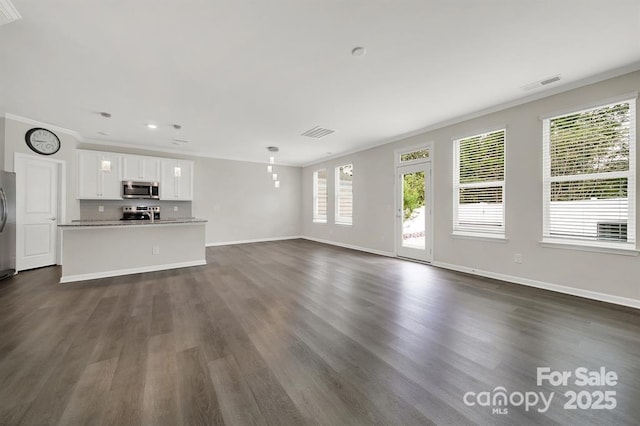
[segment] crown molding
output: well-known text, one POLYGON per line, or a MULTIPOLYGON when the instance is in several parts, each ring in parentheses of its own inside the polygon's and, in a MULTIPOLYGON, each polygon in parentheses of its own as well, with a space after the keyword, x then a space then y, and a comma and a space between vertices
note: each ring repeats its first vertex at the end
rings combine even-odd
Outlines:
POLYGON ((309 162, 302 165, 302 167, 307 167, 342 157, 406 139, 432 131, 457 124, 487 115, 532 102, 596 83, 632 73, 640 70, 640 60, 629 65, 601 73, 563 85, 557 86, 540 91, 521 98, 499 104, 467 114, 456 117, 446 120, 399 135, 387 138, 377 143, 360 148, 357 148, 309 162))
POLYGON ((4 113, 3 116, 4 118, 30 125, 40 127, 45 127, 50 130, 69 135, 81 142, 84 142, 84 138, 82 136, 79 132, 48 123, 42 122, 28 118, 9 113, 4 113))

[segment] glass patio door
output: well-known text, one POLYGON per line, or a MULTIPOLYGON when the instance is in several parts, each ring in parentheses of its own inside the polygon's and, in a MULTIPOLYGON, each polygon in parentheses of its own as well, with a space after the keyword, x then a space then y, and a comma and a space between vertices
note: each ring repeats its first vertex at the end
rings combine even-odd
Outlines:
POLYGON ((396 167, 398 181, 396 187, 397 197, 396 216, 396 233, 397 237, 396 250, 398 256, 417 260, 430 262, 432 258, 431 240, 432 242, 431 217, 431 163, 427 162, 416 164, 396 167))

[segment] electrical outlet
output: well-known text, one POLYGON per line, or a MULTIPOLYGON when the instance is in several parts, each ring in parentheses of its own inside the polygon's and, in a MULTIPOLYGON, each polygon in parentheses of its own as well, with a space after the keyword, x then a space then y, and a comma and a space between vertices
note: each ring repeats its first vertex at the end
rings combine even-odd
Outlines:
POLYGON ((178 206, 176 205, 174 206, 173 207, 173 211, 176 212, 179 210, 178 206))
POLYGON ((521 264, 523 262, 522 255, 523 254, 517 253, 515 254, 514 255, 514 262, 518 264, 521 264))
POLYGON ((98 212, 104 212, 104 206, 100 205, 99 207, 98 205, 98 212))
POLYGON ((152 249, 152 254, 154 255, 158 255, 160 254, 160 250, 159 246, 153 246, 152 249))

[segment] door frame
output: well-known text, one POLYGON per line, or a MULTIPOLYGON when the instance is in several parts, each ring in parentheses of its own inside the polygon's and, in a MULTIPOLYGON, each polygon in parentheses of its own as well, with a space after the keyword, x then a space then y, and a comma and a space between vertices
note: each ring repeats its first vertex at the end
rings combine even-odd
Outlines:
POLYGON ((396 257, 413 261, 425 263, 432 263, 434 258, 434 211, 433 207, 434 193, 434 163, 433 159, 434 151, 434 145, 431 141, 394 150, 394 252, 396 257), (430 209, 429 219, 427 225, 430 231, 425 237, 425 250, 428 250, 426 260, 410 258, 399 255, 402 220, 402 199, 399 170, 403 167, 410 166, 419 165, 427 163, 430 167, 430 175, 426 182, 428 182, 426 202, 430 209), (412 161, 400 162, 400 154, 427 149, 430 152, 428 158, 413 160, 412 161))
MULTIPOLYGON (((66 161, 58 159, 15 152, 14 155, 14 159, 13 170, 16 171, 18 161, 25 160, 35 160, 49 162, 56 165, 56 169, 58 174, 57 203, 57 212, 58 224, 65 222, 66 218, 66 161)), ((56 265, 62 265, 62 232, 58 227, 56 234, 55 256, 56 265)), ((16 212, 16 225, 19 226, 20 219, 18 216, 18 212, 16 212)), ((17 198, 22 195, 16 192, 16 205, 17 203, 17 198)), ((16 245, 18 240, 16 237, 16 245)))

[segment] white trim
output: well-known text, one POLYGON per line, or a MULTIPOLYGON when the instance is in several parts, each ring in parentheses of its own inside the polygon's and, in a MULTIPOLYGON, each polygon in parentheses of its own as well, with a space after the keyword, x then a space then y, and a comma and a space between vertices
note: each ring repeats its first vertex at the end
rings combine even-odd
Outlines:
POLYGON ((596 252, 610 254, 632 256, 639 256, 640 251, 636 250, 633 248, 627 248, 620 246, 617 247, 613 246, 609 246, 592 244, 583 241, 563 240, 544 240, 539 242, 540 246, 546 248, 566 249, 570 250, 581 251, 596 252))
POLYGON ((32 119, 24 117, 9 113, 4 113, 3 116, 7 119, 9 119, 31 125, 41 127, 46 127, 50 130, 71 135, 79 141, 84 143, 84 139, 81 134, 76 131, 65 128, 48 123, 42 122, 32 119))
MULTIPOLYGON (((394 252, 395 256, 407 259, 412 259, 419 262, 431 262, 433 258, 434 244, 434 214, 433 203, 435 186, 433 182, 433 169, 435 164, 430 157, 427 161, 403 163, 395 166, 394 171, 394 252), (401 255, 400 252, 406 247, 402 247, 403 205, 402 200, 403 194, 401 191, 402 186, 401 179, 403 172, 427 171, 428 167, 428 175, 425 176, 425 187, 427 198, 424 203, 429 207, 429 224, 425 223, 426 228, 425 231, 429 230, 428 234, 428 239, 425 239, 425 246, 424 253, 427 259, 413 258, 407 254, 401 255)), ((429 148, 431 157, 434 148, 431 144, 429 148)))
POLYGON ((504 131, 505 135, 505 143, 506 145, 507 133, 508 128, 507 124, 502 124, 497 126, 490 126, 478 128, 476 131, 465 132, 462 136, 456 137, 452 137, 449 139, 453 142, 459 141, 463 139, 468 139, 478 137, 482 137, 492 133, 495 133, 500 131, 504 131))
MULTIPOLYGON (((66 160, 59 159, 16 152, 14 152, 13 161, 13 170, 15 173, 17 160, 21 159, 26 161, 30 160, 36 160, 54 163, 57 164, 58 178, 58 186, 57 191, 58 195, 57 206, 57 224, 66 223, 66 205, 67 197, 66 190, 67 186, 66 167, 66 160)), ((58 226, 56 233, 56 238, 55 257, 56 265, 62 265, 63 260, 62 241, 62 232, 58 226)))
MULTIPOLYGON (((584 180, 612 179, 629 178, 629 171, 614 171, 612 172, 592 173, 588 173, 576 175, 549 176, 549 182, 568 182, 584 180)), ((631 161, 631 157, 630 155, 629 161, 631 161)))
POLYGON ((573 82, 553 87, 543 91, 477 111, 433 124, 419 129, 396 136, 384 139, 379 142, 363 148, 357 148, 302 164, 301 167, 305 167, 365 151, 395 142, 403 140, 429 132, 440 129, 511 108, 529 103, 555 95, 593 84, 625 75, 640 70, 640 60, 629 65, 592 76, 573 82))
POLYGON ((432 162, 433 153, 432 152, 433 141, 427 142, 396 149, 394 151, 394 163, 395 167, 417 164, 427 162, 432 162), (427 150, 429 154, 428 157, 405 161, 404 162, 400 161, 400 155, 423 150, 427 150))
POLYGON ((211 247, 232 245, 253 243, 268 242, 288 240, 297 239, 302 239, 306 237, 300 236, 286 236, 284 237, 263 238, 255 239, 229 241, 210 243, 206 243, 206 247, 211 247))
POLYGON ((313 171, 312 176, 312 223, 328 223, 329 199, 329 183, 328 168, 321 168, 313 171), (325 192, 326 190, 325 196, 326 210, 325 215, 318 214, 318 203, 319 199, 318 192, 318 176, 321 171, 324 171, 325 175, 325 192))
POLYGON ((174 269, 182 268, 205 265, 207 264, 206 259, 191 261, 158 265, 153 265, 141 267, 108 271, 92 273, 62 276, 60 279, 60 283, 66 283, 89 280, 126 275, 174 269))
MULTIPOLYGON (((334 167, 334 179, 333 183, 334 197, 334 217, 333 224, 340 225, 352 226, 353 222, 354 208, 355 203, 354 200, 354 185, 353 176, 354 164, 352 161, 334 167), (351 191, 351 199, 352 205, 351 216, 347 217, 340 216, 340 206, 341 186, 340 169, 346 166, 351 166, 352 170, 351 191)), ((329 188, 328 179, 327 181, 327 192, 329 188)), ((330 212, 328 208, 326 212, 330 212)))
MULTIPOLYGON (((165 148, 161 146, 153 146, 130 143, 117 142, 108 140, 87 139, 82 141, 86 145, 97 145, 97 148, 82 146, 77 149, 96 150, 103 150, 112 147, 125 148, 130 150, 143 151, 151 153, 157 153, 177 155, 177 159, 188 160, 203 158, 231 161, 256 164, 267 165, 266 161, 243 158, 235 156, 229 156, 195 152, 169 148, 165 148)), ((302 167, 299 163, 285 162, 276 162, 273 166, 288 167, 302 167)), ((131 155, 148 155, 146 154, 140 154, 136 153, 131 155)))
POLYGON ((568 115, 576 114, 599 108, 605 107, 624 102, 633 100, 638 98, 638 92, 634 91, 621 95, 617 96, 590 102, 571 107, 561 109, 554 112, 543 114, 538 117, 541 121, 553 118, 556 118, 568 115))
POLYGON ((599 301, 640 309, 640 300, 611 295, 603 293, 555 284, 497 273, 441 262, 433 262, 432 266, 471 274, 513 283, 552 291, 599 301))
POLYGON ((596 102, 587 108, 571 110, 562 114, 548 116, 542 120, 542 140, 543 144, 542 171, 543 196, 542 200, 543 218, 542 247, 549 247, 553 244, 558 243, 558 248, 563 248, 587 251, 598 251, 606 253, 617 254, 638 255, 631 253, 635 247, 630 248, 624 244, 608 244, 599 242, 595 244, 576 239, 556 239, 551 236, 551 223, 550 218, 551 202, 551 187, 553 183, 574 181, 626 178, 628 187, 628 200, 627 223, 630 230, 632 244, 635 244, 637 234, 636 227, 636 182, 637 178, 636 163, 636 134, 637 130, 636 115, 636 103, 638 92, 596 102), (617 103, 628 103, 630 120, 629 147, 629 153, 628 157, 629 169, 625 171, 594 173, 575 175, 551 176, 550 124, 553 119, 564 115, 581 113, 616 104, 617 103), (576 248, 581 244, 585 249, 576 248))
MULTIPOLYGON (((481 188, 502 187, 502 212, 501 223, 498 228, 499 232, 495 232, 496 238, 501 238, 506 239, 506 208, 507 204, 506 193, 507 171, 507 146, 508 144, 507 125, 488 131, 460 138, 453 139, 453 192, 452 196, 453 200, 452 213, 452 234, 462 235, 469 234, 479 234, 482 236, 492 232, 483 232, 481 229, 482 225, 474 227, 461 225, 459 220, 460 192, 460 188, 481 188), (479 137, 481 138, 493 133, 501 133, 503 134, 503 180, 499 181, 464 183, 460 183, 460 143, 465 140, 472 139, 479 137)), ((485 224, 484 227, 489 227, 485 224)))
POLYGON ((306 236, 301 236, 299 238, 319 243, 331 245, 345 248, 360 251, 387 257, 391 257, 395 258, 396 256, 394 253, 372 249, 333 241, 327 240, 306 236))

